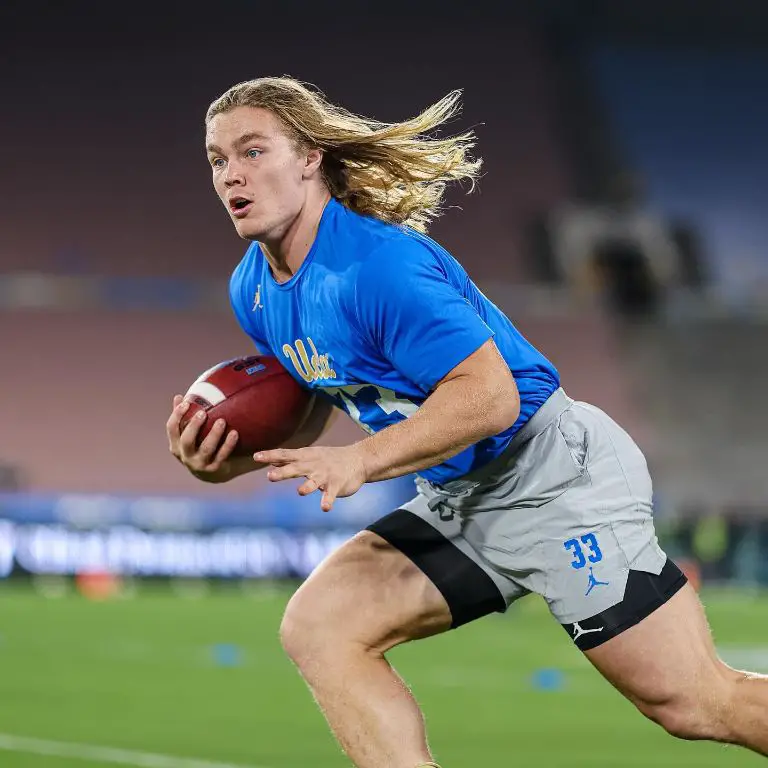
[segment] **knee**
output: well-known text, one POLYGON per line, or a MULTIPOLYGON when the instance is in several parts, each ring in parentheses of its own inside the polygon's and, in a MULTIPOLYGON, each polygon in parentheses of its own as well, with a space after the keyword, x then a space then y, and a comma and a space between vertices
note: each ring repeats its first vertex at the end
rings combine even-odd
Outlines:
POLYGON ((671 692, 648 701, 636 702, 640 711, 674 737, 685 740, 711 740, 725 742, 732 741, 729 725, 736 680, 723 670, 722 674, 718 671, 696 685, 691 685, 682 690, 671 692))
POLYGON ((303 672, 315 670, 321 673, 339 661, 349 661, 352 657, 364 655, 378 658, 398 644, 445 630, 451 625, 450 610, 437 589, 412 562, 373 533, 361 532, 335 552, 296 592, 287 605, 280 629, 280 638, 284 650, 303 672))
POLYGON ((709 723, 705 713, 698 708, 695 702, 691 701, 688 697, 682 695, 673 697, 666 701, 649 704, 645 703, 637 705, 641 712, 651 720, 663 728, 666 732, 674 737, 685 740, 711 739, 709 723))
POLYGON ((358 645, 367 645, 376 626, 376 617, 369 614, 371 600, 366 599, 365 591, 354 591, 350 585, 355 583, 353 579, 364 580, 366 562, 373 553, 367 537, 358 535, 333 556, 320 573, 316 574, 303 584, 291 598, 284 612, 279 631, 282 647, 289 657, 303 670, 307 667, 327 664, 358 645))
POLYGON ((320 607, 308 600, 304 600, 297 592, 289 602, 285 610, 280 626, 279 634, 282 647, 291 660, 302 668, 312 658, 316 658, 323 648, 328 648, 332 642, 328 636, 330 629, 328 623, 321 620, 320 607))

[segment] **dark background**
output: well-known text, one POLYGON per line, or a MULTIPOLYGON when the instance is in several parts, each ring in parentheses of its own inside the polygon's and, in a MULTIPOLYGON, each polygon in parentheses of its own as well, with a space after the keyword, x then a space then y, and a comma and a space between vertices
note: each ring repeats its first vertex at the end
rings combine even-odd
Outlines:
POLYGON ((318 84, 329 97, 358 112, 391 122, 411 116, 455 87, 465 88, 465 111, 455 130, 476 124, 487 172, 478 194, 471 197, 451 196, 466 212, 449 218, 434 231, 485 274, 493 261, 504 275, 517 273, 511 257, 516 229, 508 222, 566 192, 567 172, 556 158, 553 86, 538 34, 500 7, 478 20, 463 4, 392 6, 382 13, 375 5, 233 2, 207 8, 165 3, 146 11, 135 5, 47 4, 5 8, 3 22, 3 109, 2 144, 5 149, 2 178, 2 267, 20 269, 48 264, 66 269, 107 270, 128 274, 185 272, 221 276, 237 262, 242 249, 210 189, 203 147, 203 117, 208 104, 233 83, 253 77, 286 74, 318 84), (527 182, 510 184, 510 173, 527 182))

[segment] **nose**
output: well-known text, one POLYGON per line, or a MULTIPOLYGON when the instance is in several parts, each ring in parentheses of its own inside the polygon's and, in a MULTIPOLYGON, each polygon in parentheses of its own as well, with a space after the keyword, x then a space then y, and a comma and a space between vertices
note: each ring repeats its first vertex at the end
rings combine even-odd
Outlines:
POLYGON ((244 177, 241 169, 238 163, 230 161, 227 165, 226 172, 224 176, 224 182, 227 187, 244 184, 244 177))

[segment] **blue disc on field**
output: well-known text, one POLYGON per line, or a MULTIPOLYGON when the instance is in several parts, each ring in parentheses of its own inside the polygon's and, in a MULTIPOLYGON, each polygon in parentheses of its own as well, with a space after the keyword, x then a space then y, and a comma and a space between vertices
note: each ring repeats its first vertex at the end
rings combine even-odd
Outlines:
POLYGON ((214 661, 218 666, 223 666, 227 667, 238 666, 242 663, 242 655, 239 647, 232 644, 216 644, 212 649, 214 661))
POLYGON ((564 687, 565 681, 565 677, 561 670, 555 669, 539 669, 533 673, 531 681, 534 688, 539 690, 550 691, 555 691, 560 690, 564 687))

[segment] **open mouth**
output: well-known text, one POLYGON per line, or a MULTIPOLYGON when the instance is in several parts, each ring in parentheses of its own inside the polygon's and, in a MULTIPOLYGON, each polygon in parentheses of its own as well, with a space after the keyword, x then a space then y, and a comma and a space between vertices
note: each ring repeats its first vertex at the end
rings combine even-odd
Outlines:
POLYGON ((229 200, 229 208, 232 214, 237 217, 246 216, 253 202, 245 198, 236 197, 229 200))

